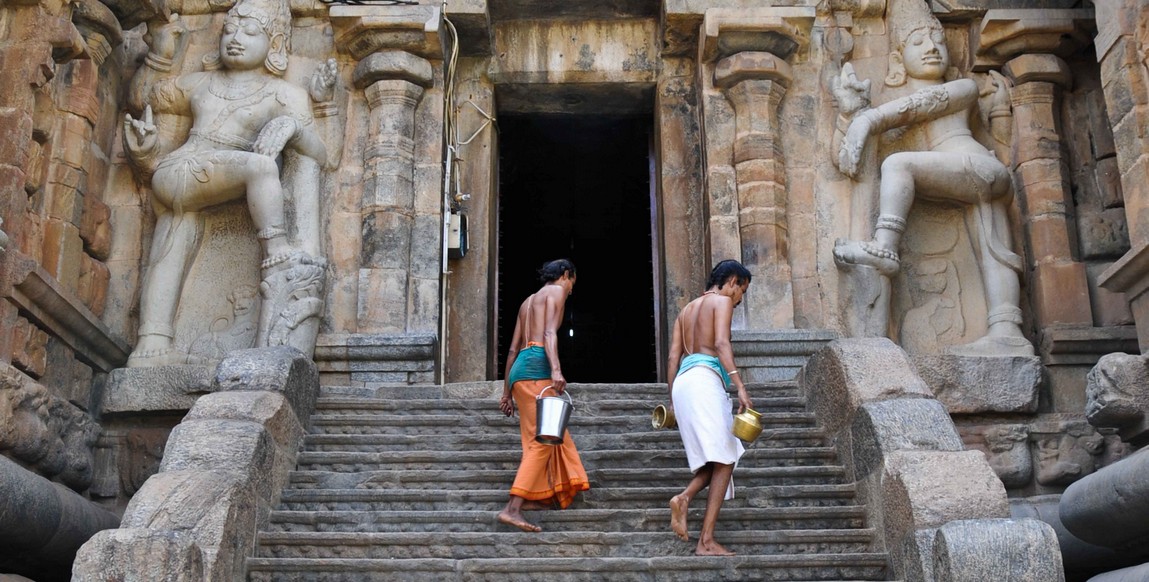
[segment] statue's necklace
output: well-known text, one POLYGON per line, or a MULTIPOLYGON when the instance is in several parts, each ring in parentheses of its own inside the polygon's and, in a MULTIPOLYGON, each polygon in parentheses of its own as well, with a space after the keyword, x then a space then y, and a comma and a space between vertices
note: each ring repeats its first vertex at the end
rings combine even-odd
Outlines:
POLYGON ((249 97, 261 91, 268 83, 268 79, 262 79, 260 82, 254 83, 250 81, 236 81, 230 80, 221 75, 214 75, 210 80, 208 86, 208 90, 214 95, 224 100, 233 101, 249 97))

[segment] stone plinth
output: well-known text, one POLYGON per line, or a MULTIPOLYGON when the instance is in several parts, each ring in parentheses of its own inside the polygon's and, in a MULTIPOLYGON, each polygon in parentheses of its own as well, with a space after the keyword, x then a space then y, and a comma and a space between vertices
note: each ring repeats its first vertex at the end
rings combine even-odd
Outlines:
POLYGON ((323 385, 328 386, 338 385, 369 388, 387 384, 414 384, 431 383, 435 381, 435 362, 437 355, 437 341, 435 336, 430 334, 391 335, 387 334, 332 334, 319 336, 315 357, 323 385))
POLYGON ((793 380, 809 357, 831 341, 837 339, 837 333, 825 330, 781 330, 759 331, 735 330, 732 334, 731 343, 737 364, 745 382, 772 382, 793 380))
POLYGON ((1039 357, 1030 356, 997 357, 940 355, 920 355, 912 358, 920 376, 951 414, 967 414, 991 412, 1009 412, 1032 413, 1037 411, 1040 386, 1042 382, 1042 366, 1039 357))
POLYGON ((100 406, 101 415, 109 417, 151 414, 184 413, 192 407, 199 396, 213 391, 214 367, 186 365, 182 366, 164 366, 137 368, 119 368, 111 372, 105 385, 100 406))

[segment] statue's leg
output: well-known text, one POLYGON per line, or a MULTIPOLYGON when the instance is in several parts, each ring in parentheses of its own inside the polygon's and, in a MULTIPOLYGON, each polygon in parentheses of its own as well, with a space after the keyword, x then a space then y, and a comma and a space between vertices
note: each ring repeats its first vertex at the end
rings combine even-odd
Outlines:
POLYGON ((891 276, 901 267, 898 249, 901 237, 906 227, 906 219, 913 204, 915 193, 915 175, 914 154, 896 153, 888 157, 882 164, 879 200, 879 214, 872 241, 838 241, 833 252, 837 263, 874 267, 883 275, 891 276))
POLYGON ((185 270, 196 243, 198 224, 198 215, 194 213, 173 214, 170 210, 163 209, 157 220, 149 261, 149 270, 143 285, 140 306, 140 324, 137 343, 127 363, 128 367, 154 366, 184 363, 182 355, 172 353, 175 316, 182 288, 185 270))
POLYGON ((278 167, 274 159, 261 155, 251 155, 246 166, 247 178, 246 186, 248 206, 263 249, 265 263, 283 261, 294 249, 286 237, 283 192, 278 167))

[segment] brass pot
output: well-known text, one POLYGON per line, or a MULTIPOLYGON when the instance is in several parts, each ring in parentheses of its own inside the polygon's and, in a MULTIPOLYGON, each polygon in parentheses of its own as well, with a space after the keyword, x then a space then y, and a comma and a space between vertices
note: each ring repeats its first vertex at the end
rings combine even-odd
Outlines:
POLYGON ((753 442, 761 433, 763 429, 761 422, 761 414, 754 410, 748 408, 734 417, 733 428, 733 434, 738 438, 746 442, 753 442))
POLYGON ((673 411, 664 405, 658 405, 654 410, 652 414, 651 424, 654 429, 673 429, 677 428, 677 423, 673 411))

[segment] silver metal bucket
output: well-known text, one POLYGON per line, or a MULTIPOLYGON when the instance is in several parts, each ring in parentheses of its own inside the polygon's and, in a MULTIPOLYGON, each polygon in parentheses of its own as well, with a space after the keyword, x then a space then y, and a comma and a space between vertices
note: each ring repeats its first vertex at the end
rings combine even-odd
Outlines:
POLYGON ((568 392, 564 392, 565 399, 558 397, 543 397, 543 393, 549 389, 553 389, 553 386, 545 386, 536 397, 536 442, 548 445, 563 445, 563 439, 573 408, 573 404, 568 392))

